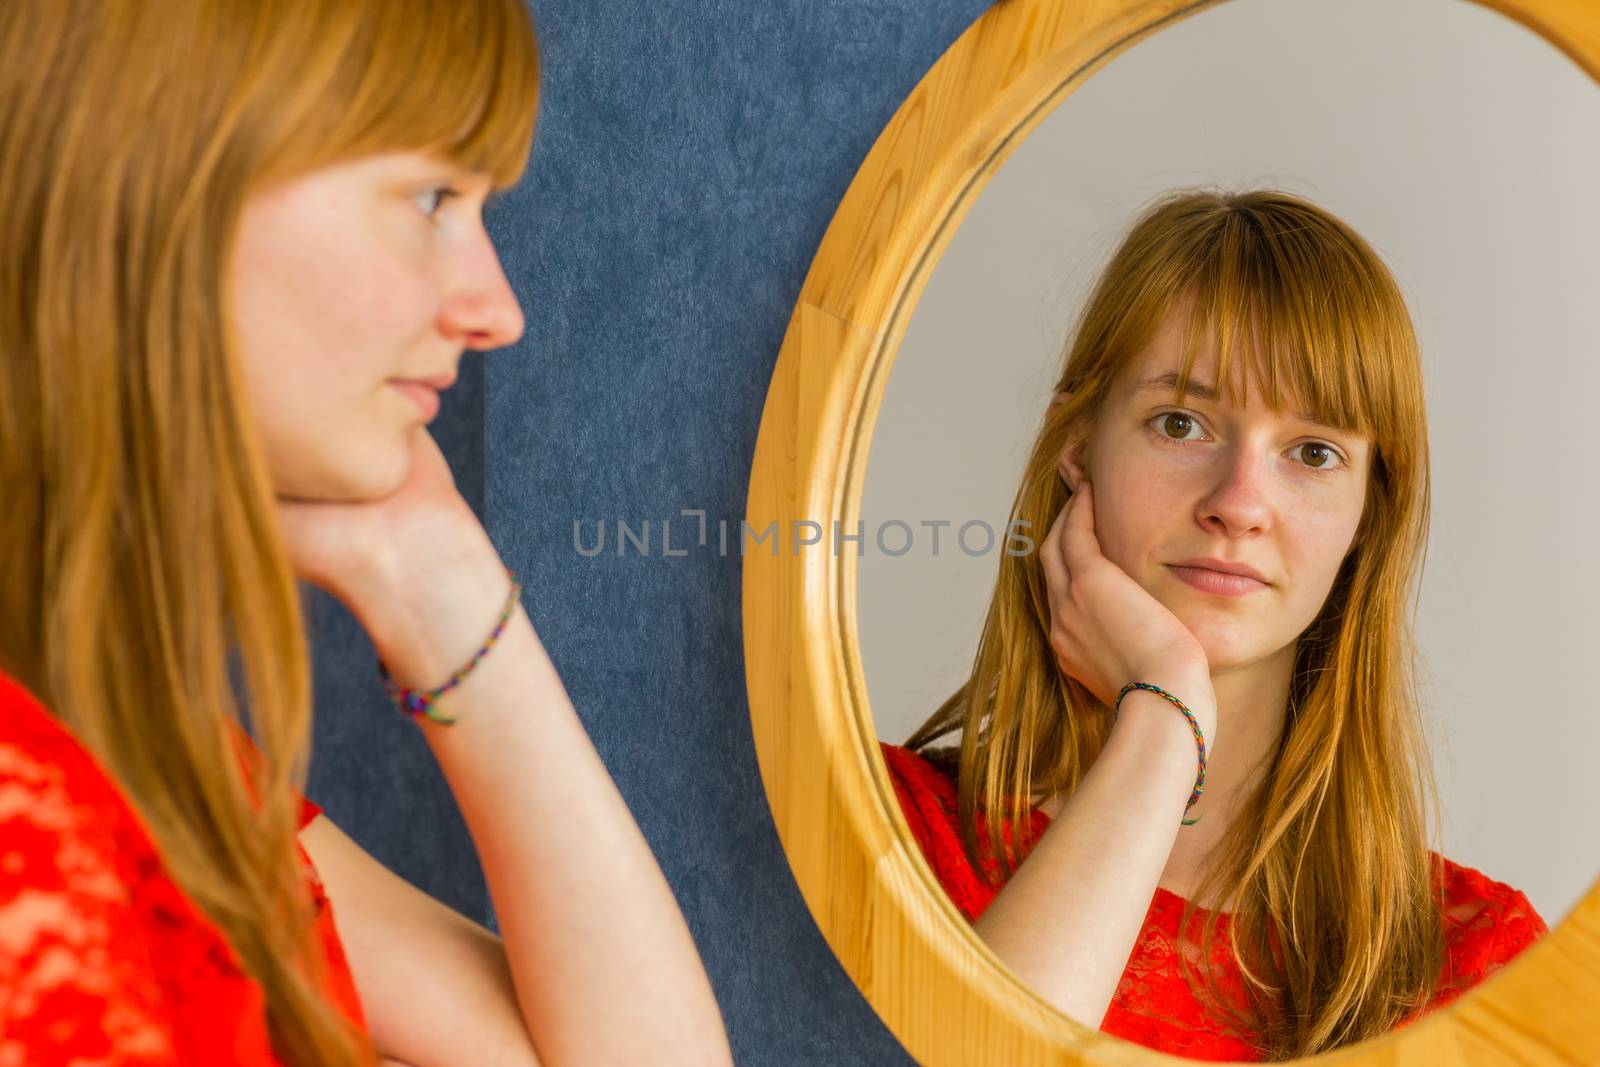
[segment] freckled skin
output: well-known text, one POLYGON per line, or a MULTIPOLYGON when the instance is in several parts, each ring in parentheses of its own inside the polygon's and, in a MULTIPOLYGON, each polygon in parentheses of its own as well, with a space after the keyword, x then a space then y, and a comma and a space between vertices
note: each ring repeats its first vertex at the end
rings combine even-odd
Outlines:
MULTIPOLYGON (((1294 419, 1298 398, 1286 397, 1282 416, 1272 413, 1251 381, 1244 408, 1230 405, 1225 388, 1215 403, 1191 395, 1174 405, 1172 389, 1134 395, 1136 384, 1179 367, 1182 321, 1175 309, 1137 362, 1118 382, 1090 437, 1086 471, 1082 451, 1063 455, 1058 468, 1070 486, 1087 476, 1094 486, 1095 528, 1102 552, 1184 622, 1205 649, 1214 676, 1277 663, 1266 675, 1279 674, 1297 639, 1322 608, 1362 518, 1371 443, 1353 434, 1337 434, 1294 419), (1238 597, 1215 597, 1183 583, 1167 565, 1197 555, 1245 563, 1260 572, 1272 587, 1238 597), (1187 421, 1166 416, 1179 409, 1193 416, 1187 421), (1182 446, 1161 441, 1160 434, 1187 441, 1182 446), (1316 470, 1347 465, 1347 469, 1326 475, 1316 470), (1314 441, 1329 445, 1338 452, 1306 446, 1314 441)), ((1190 379, 1215 384, 1214 342, 1198 354, 1190 379)))

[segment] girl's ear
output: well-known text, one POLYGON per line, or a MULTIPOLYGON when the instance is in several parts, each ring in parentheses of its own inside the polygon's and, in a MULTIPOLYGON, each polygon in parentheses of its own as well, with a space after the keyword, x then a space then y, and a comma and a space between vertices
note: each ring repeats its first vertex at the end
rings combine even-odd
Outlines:
POLYGON ((1075 492, 1085 479, 1083 460, 1084 447, 1080 445, 1070 447, 1064 450, 1058 460, 1057 469, 1060 476, 1070 491, 1075 492))
MULTIPOLYGON (((1081 445, 1071 446, 1064 450, 1058 459, 1057 466, 1058 473, 1070 491, 1075 492, 1084 479, 1083 459, 1085 447, 1081 445)), ((1051 397, 1048 410, 1052 413, 1067 399, 1066 393, 1056 392, 1051 397)))

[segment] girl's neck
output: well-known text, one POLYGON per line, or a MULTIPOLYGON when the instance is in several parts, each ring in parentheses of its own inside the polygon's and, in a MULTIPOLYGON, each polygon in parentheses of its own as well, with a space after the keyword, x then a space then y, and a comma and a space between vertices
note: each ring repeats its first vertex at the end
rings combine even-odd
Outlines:
MULTIPOLYGON (((1212 675, 1217 701, 1219 746, 1213 751, 1208 741, 1207 772, 1203 795, 1191 813, 1203 816, 1198 823, 1180 829, 1158 886, 1214 911, 1217 903, 1195 899, 1207 864, 1215 859, 1215 850, 1239 814, 1246 799, 1268 773, 1282 737, 1295 650, 1292 645, 1283 652, 1242 669, 1212 675)), ((1054 820, 1066 800, 1058 794, 1040 801, 1038 810, 1054 820)))
MULTIPOLYGON (((1191 900, 1209 863, 1216 861, 1215 850, 1240 814, 1245 803, 1270 770, 1283 736, 1295 650, 1292 644, 1274 656, 1233 671, 1213 674, 1213 686, 1217 697, 1218 745, 1208 752, 1205 792, 1190 814, 1201 816, 1200 822, 1180 829, 1159 885, 1191 900)), ((1212 905, 1196 900, 1204 908, 1212 905)))

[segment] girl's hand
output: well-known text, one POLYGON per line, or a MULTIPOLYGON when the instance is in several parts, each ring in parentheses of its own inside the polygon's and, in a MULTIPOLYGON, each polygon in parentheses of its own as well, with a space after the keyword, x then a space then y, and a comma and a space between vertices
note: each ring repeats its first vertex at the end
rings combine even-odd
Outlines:
POLYGON ((1040 546, 1051 608, 1050 642, 1061 671, 1078 680, 1106 705, 1114 707, 1119 690, 1131 681, 1145 681, 1168 688, 1193 710, 1209 740, 1215 728, 1215 701, 1206 653, 1194 635, 1174 614, 1102 553, 1095 533, 1091 484, 1085 480, 1065 505, 1040 546))
POLYGON ((428 675, 438 670, 433 661, 470 653, 489 631, 511 585, 502 563, 482 525, 458 491, 445 458, 426 428, 418 426, 412 434, 409 478, 394 492, 381 500, 331 503, 278 498, 281 526, 296 575, 335 595, 357 617, 387 663, 414 666, 413 674, 428 675))

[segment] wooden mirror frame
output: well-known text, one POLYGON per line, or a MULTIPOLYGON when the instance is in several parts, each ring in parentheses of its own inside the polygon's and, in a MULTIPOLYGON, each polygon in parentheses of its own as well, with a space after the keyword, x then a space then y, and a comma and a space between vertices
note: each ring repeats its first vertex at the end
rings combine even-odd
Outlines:
MULTIPOLYGON (((856 619, 856 554, 832 551, 834 530, 855 531, 872 431, 895 352, 933 265, 989 178, 1042 119, 1109 60, 1151 33, 1226 0, 1002 0, 965 31, 902 104, 855 175, 819 247, 790 321, 762 414, 745 515, 758 538, 776 525, 770 550, 759 540, 743 556, 743 613, 748 694, 757 756, 779 835, 808 908, 847 973, 910 1055, 929 1067, 1192 1063, 1089 1029, 1049 1006, 1000 963, 948 899, 925 862, 903 818, 880 754, 862 670, 856 619), (821 543, 799 545, 799 523, 820 523, 821 543)), ((1598 881, 1566 919, 1484 984, 1403 1029, 1357 1046, 1294 1062, 1373 1064, 1600 1063, 1600 886, 1598 881)), ((1540 34, 1600 81, 1600 4, 1592 0, 1474 0, 1540 34)))

